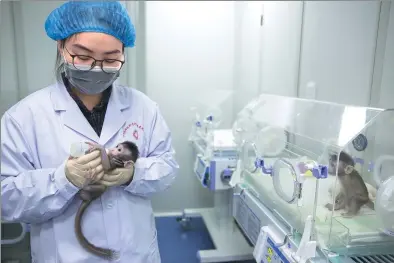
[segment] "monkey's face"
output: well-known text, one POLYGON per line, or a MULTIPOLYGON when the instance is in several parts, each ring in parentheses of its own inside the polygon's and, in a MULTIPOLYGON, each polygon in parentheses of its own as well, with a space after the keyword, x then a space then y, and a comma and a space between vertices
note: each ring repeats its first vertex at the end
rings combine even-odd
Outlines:
POLYGON ((116 147, 110 150, 110 155, 113 156, 118 156, 124 154, 125 150, 123 145, 122 144, 118 144, 116 147))
POLYGON ((133 154, 131 150, 125 144, 121 143, 114 148, 110 150, 109 155, 114 158, 115 158, 124 162, 132 161, 133 159, 133 154))
POLYGON ((336 173, 337 164, 337 160, 333 157, 335 156, 331 156, 329 162, 328 170, 328 174, 333 175, 337 174, 336 173))
POLYGON ((350 174, 353 170, 353 166, 351 165, 346 164, 345 162, 340 160, 338 163, 337 156, 338 155, 333 155, 331 156, 330 157, 328 171, 329 174, 335 176, 337 171, 338 173, 338 176, 342 176, 348 174, 350 174), (338 168, 338 171, 337 170, 338 168))

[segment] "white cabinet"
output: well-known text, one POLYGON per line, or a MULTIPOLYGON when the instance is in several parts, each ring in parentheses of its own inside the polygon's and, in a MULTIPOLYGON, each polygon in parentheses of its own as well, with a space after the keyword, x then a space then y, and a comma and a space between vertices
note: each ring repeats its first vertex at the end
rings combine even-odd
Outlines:
POLYGON ((319 1, 315 2, 305 2, 300 68, 299 97, 307 97, 307 83, 311 81, 316 82, 316 99, 326 100, 335 102, 362 105, 368 105, 370 97, 378 23, 380 2, 374 1, 337 1, 319 1))
POLYGON ((377 105, 378 107, 389 108, 394 108, 394 2, 391 2, 390 13, 388 20, 387 30, 386 41, 384 49, 383 60, 382 74, 381 78, 380 99, 377 105))
POLYGON ((1 4, 0 15, 1 19, 0 28, 1 35, 0 40, 0 69, 1 67, 0 76, 0 118, 8 108, 18 101, 19 97, 18 87, 17 68, 17 58, 15 54, 16 49, 15 46, 15 41, 14 34, 12 30, 13 26, 12 7, 12 2, 3 2, 1 4))
POLYGON ((281 1, 277 2, 246 2, 249 7, 244 9, 240 35, 242 39, 240 72, 241 78, 237 86, 241 86, 245 96, 252 96, 256 91, 254 83, 258 83, 258 94, 262 92, 307 98, 312 98, 342 103, 361 105, 369 105, 373 78, 377 37, 381 3, 377 1, 281 1), (263 26, 259 24, 260 15, 263 15, 263 26), (311 81, 315 84, 314 88, 308 85, 311 81))
POLYGON ((263 92, 282 95, 297 96, 298 71, 301 27, 302 13, 302 2, 278 1, 279 2, 256 1, 237 1, 235 11, 235 68, 234 75, 235 89, 234 112, 236 113, 244 107, 249 101, 263 92), (263 18, 263 25, 261 25, 261 18, 263 18))
POLYGON ((263 26, 261 27, 260 52, 260 77, 259 81, 260 85, 260 92, 266 92, 280 95, 297 96, 298 73, 301 35, 302 9, 303 2, 293 1, 279 1, 277 2, 264 2, 262 7, 263 17, 263 26))

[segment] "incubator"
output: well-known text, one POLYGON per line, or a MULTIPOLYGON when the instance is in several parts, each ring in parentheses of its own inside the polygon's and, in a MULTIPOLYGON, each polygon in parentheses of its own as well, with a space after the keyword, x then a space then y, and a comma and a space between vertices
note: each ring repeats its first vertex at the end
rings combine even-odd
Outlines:
POLYGON ((204 101, 200 103, 200 107, 192 107, 192 125, 191 132, 189 136, 189 141, 192 145, 195 158, 194 167, 194 172, 203 186, 212 191, 224 190, 231 189, 229 182, 237 164, 238 154, 232 131, 230 127, 231 120, 226 123, 223 119, 224 115, 221 108, 227 108, 222 104, 232 96, 231 92, 222 93, 225 91, 215 91, 222 94, 211 94, 203 96, 204 101))
POLYGON ((230 92, 219 91, 222 93, 204 97, 209 99, 205 101, 201 107, 196 107, 192 108, 193 115, 191 132, 189 138, 194 154, 194 164, 193 171, 201 185, 213 193, 214 203, 214 207, 202 208, 190 208, 184 209, 182 216, 178 218, 183 227, 187 227, 190 220, 194 217, 202 217, 206 227, 214 244, 215 248, 211 250, 201 250, 197 252, 197 257, 200 262, 226 262, 253 259, 253 247, 247 241, 235 222, 232 215, 232 207, 233 187, 230 183, 236 170, 238 159, 238 150, 236 145, 231 127, 232 119, 225 120, 231 114, 223 114, 223 112, 232 112, 230 106, 227 111, 224 102, 233 94, 230 92))
POLYGON ((218 190, 223 190, 231 188, 229 182, 236 166, 238 153, 237 153, 231 129, 217 129, 219 121, 220 111, 216 109, 216 114, 208 113, 202 121, 197 121, 193 123, 192 132, 189 138, 193 146, 195 158, 194 172, 203 186, 213 191, 218 190))
POLYGON ((239 164, 237 168, 240 172, 235 184, 233 203, 233 216, 245 234, 255 247, 253 254, 258 263, 330 262, 335 263, 394 263, 394 142, 391 138, 394 127, 394 111, 372 108, 343 105, 319 101, 263 94, 248 104, 238 115, 233 127, 234 138, 240 153, 239 164), (330 157, 337 155, 341 152, 349 154, 354 161, 352 168, 360 174, 368 191, 368 197, 374 204, 374 208, 363 205, 355 216, 344 216, 347 208, 331 211, 325 205, 334 203, 338 194, 347 190, 342 189, 337 170, 329 173, 330 157))

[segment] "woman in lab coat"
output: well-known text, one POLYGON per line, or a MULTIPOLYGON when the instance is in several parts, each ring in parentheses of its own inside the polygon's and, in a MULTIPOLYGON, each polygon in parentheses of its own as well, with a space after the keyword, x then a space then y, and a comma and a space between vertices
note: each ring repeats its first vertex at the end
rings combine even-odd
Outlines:
POLYGON ((63 4, 49 15, 45 24, 47 35, 58 43, 58 82, 26 97, 7 111, 1 118, 1 180, 2 220, 20 222, 31 224, 31 243, 32 261, 36 263, 93 263, 108 262, 89 253, 81 247, 74 232, 74 218, 81 201, 76 194, 87 181, 86 177, 93 176, 93 182, 110 186, 101 198, 94 201, 85 214, 82 226, 84 234, 89 241, 99 247, 110 248, 120 253, 120 263, 160 263, 155 224, 150 199, 152 194, 167 189, 174 180, 178 165, 174 159, 170 131, 163 118, 156 103, 137 90, 114 84, 125 59, 124 48, 135 46, 135 29, 125 9, 119 2, 110 1, 97 3, 74 1, 63 4), (69 159, 71 143, 86 141, 95 142, 110 148, 125 140, 134 141, 140 150, 140 157, 133 168, 116 169, 105 175, 97 151, 75 159, 69 159))

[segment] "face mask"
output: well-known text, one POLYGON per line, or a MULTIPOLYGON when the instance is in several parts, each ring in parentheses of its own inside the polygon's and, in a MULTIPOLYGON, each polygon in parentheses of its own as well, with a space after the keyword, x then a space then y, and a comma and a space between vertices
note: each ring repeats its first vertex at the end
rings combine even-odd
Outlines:
MULTIPOLYGON (((101 93, 111 86, 116 79, 117 79, 119 75, 119 71, 111 73, 107 73, 102 71, 100 67, 97 66, 92 69, 88 71, 75 69, 72 64, 66 63, 64 64, 65 70, 65 75, 72 85, 82 93, 92 95, 101 93)), ((108 72, 112 69, 110 68, 107 70, 108 72)))

